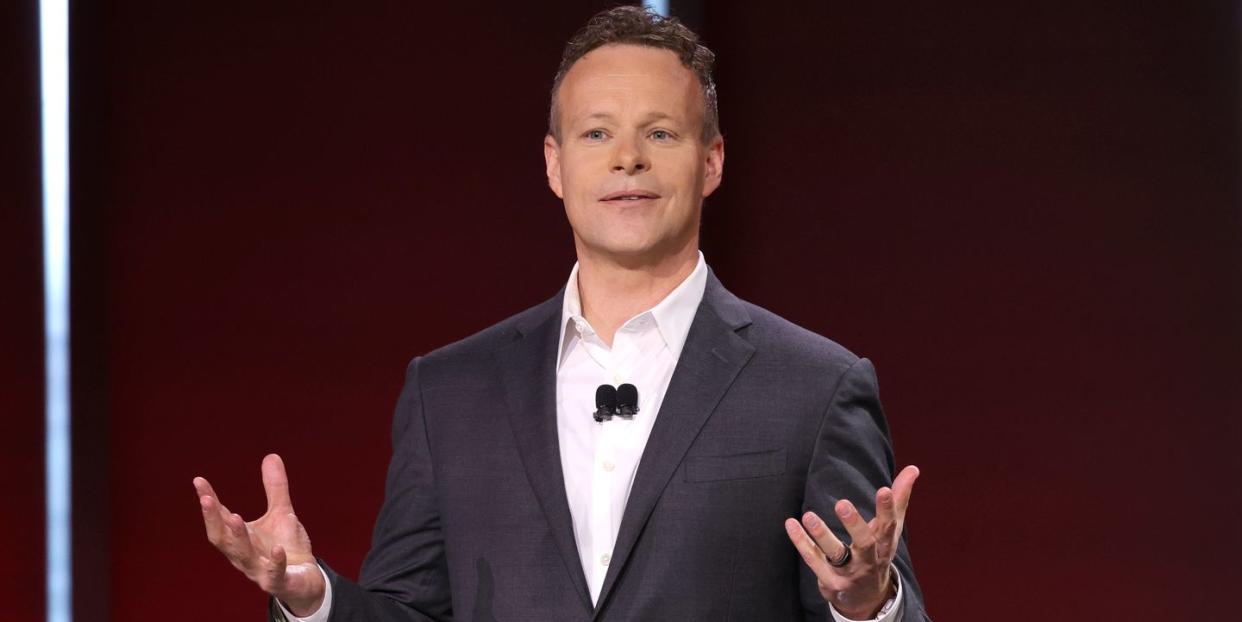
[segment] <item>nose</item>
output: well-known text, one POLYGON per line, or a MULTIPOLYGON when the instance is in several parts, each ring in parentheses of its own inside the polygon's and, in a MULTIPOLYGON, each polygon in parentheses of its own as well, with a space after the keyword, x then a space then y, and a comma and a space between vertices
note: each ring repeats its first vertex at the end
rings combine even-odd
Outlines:
POLYGON ((628 175, 632 175, 649 170, 651 166, 650 162, 645 151, 639 143, 631 139, 617 139, 611 165, 612 172, 623 172, 628 175))

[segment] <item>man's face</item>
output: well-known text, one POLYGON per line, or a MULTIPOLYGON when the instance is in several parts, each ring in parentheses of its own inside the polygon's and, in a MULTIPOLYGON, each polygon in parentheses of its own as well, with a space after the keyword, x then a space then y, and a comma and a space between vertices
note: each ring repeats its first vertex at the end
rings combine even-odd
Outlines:
POLYGON ((629 265, 654 265, 697 248, 702 200, 720 185, 724 155, 722 138, 718 137, 705 146, 701 138, 705 106, 698 78, 670 50, 615 44, 595 49, 576 62, 564 77, 557 96, 561 141, 547 136, 544 147, 549 186, 563 200, 578 254, 629 265))

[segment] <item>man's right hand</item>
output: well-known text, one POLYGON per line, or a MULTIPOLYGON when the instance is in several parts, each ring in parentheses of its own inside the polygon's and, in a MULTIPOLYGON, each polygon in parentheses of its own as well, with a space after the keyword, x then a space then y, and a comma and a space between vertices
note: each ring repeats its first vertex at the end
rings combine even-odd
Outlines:
POLYGON ((322 604, 326 589, 323 576, 312 553, 310 538, 293 511, 284 463, 278 455, 270 454, 264 458, 262 465, 262 479, 268 502, 267 512, 257 520, 246 522, 221 504, 218 496, 206 479, 199 477, 192 480, 199 498, 208 540, 222 552, 233 565, 266 592, 278 599, 296 616, 305 617, 315 613, 322 604))

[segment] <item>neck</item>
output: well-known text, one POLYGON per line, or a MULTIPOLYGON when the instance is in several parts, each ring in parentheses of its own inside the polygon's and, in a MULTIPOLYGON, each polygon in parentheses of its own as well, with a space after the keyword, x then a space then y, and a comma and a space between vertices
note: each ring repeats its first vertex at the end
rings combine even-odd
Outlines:
POLYGON ((616 331, 630 318, 653 307, 667 296, 694 271, 698 260, 697 239, 676 254, 666 256, 655 262, 622 262, 579 250, 578 286, 583 315, 603 341, 610 346, 616 331))

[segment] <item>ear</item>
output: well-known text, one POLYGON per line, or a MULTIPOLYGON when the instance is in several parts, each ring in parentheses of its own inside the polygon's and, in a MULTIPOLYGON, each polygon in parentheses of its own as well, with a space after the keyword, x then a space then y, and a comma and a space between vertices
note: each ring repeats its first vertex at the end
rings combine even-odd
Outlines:
POLYGON ((719 187, 722 181, 725 151, 723 137, 718 134, 707 147, 704 174, 704 183, 702 196, 707 197, 719 187))
POLYGON ((561 173, 559 153, 559 146, 553 135, 549 134, 545 136, 544 145, 544 152, 547 178, 549 187, 558 197, 564 199, 561 178, 561 173))

